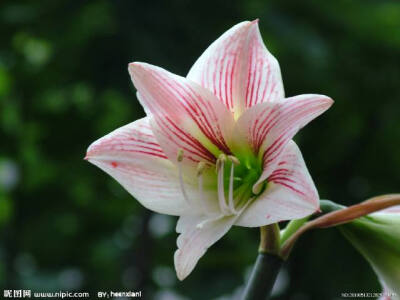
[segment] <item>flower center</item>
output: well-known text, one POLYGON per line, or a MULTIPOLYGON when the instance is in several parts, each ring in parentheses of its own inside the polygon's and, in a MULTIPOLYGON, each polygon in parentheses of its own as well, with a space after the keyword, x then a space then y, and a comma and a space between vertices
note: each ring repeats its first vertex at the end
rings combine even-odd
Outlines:
MULTIPOLYGON (((215 209, 213 212, 208 206, 209 204, 204 196, 205 189, 209 190, 217 190, 218 206, 221 215, 225 216, 238 214, 242 207, 257 196, 259 193, 255 194, 252 189, 254 184, 256 183, 262 172, 262 167, 255 156, 247 156, 241 159, 231 155, 222 154, 219 155, 215 165, 216 176, 210 163, 199 162, 197 168, 197 173, 198 187, 201 201, 201 208, 205 214, 215 214, 215 209), (204 176, 208 177, 205 184, 204 176)), ((191 206, 200 205, 193 202, 186 191, 183 177, 181 164, 184 155, 183 150, 179 150, 177 155, 179 179, 182 194, 187 203, 191 206)))
POLYGON ((239 160, 236 156, 221 154, 218 158, 216 163, 217 177, 218 201, 220 210, 223 215, 236 215, 245 204, 257 195, 253 193, 252 188, 260 176, 262 171, 261 166, 255 157, 247 157, 247 159, 239 160))

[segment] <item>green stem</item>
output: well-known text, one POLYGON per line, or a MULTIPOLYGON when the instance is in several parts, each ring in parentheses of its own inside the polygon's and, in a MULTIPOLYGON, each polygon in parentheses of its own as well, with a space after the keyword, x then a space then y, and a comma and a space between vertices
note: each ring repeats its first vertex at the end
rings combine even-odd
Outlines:
POLYGON ((259 253, 253 270, 243 295, 243 300, 258 300, 269 299, 270 295, 278 274, 283 264, 283 260, 278 256, 266 253, 259 253))
POLYGON ((275 224, 271 224, 266 226, 260 227, 260 240, 259 253, 267 253, 271 254, 276 255, 279 253, 280 247, 280 231, 279 226, 276 222, 275 224))
POLYGON ((243 296, 243 300, 255 300, 268 299, 270 295, 280 269, 284 261, 278 256, 280 249, 280 232, 279 225, 276 223, 266 226, 260 227, 260 240, 259 253, 251 275, 244 292, 243 296))
POLYGON ((345 208, 345 206, 340 205, 332 201, 328 200, 320 200, 320 208, 323 213, 327 213, 338 210, 345 208))
POLYGON ((288 223, 284 230, 282 230, 281 235, 281 244, 285 244, 283 243, 292 236, 303 224, 307 222, 310 217, 309 215, 308 217, 307 217, 300 219, 293 220, 288 223))

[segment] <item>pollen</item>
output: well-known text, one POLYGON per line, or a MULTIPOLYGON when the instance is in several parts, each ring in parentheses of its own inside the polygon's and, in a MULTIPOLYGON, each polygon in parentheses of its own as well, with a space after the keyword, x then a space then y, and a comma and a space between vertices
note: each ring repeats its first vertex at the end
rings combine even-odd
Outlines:
POLYGON ((184 156, 184 152, 183 149, 179 149, 177 153, 177 161, 180 162, 182 161, 184 156))
POLYGON ((228 159, 233 163, 236 165, 240 165, 240 163, 239 159, 232 155, 228 155, 228 159))
POLYGON ((201 176, 203 173, 206 167, 207 166, 205 162, 199 162, 197 166, 197 176, 201 176))

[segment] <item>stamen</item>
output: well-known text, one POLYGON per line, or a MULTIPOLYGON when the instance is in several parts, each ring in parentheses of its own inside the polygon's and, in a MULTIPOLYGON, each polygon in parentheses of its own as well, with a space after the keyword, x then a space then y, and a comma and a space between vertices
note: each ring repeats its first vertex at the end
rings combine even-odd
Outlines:
POLYGON ((183 159, 184 155, 183 149, 179 149, 177 154, 178 168, 178 174, 179 178, 180 186, 181 191, 186 202, 190 205, 191 203, 185 189, 184 184, 182 170, 182 165, 181 163, 183 159))
POLYGON ((217 173, 221 167, 222 163, 225 163, 227 156, 225 154, 221 153, 218 158, 216 163, 217 173))
POLYGON ((179 149, 177 153, 177 161, 180 162, 182 161, 184 156, 184 152, 183 149, 179 149))
POLYGON ((237 214, 237 212, 235 208, 233 196, 233 191, 234 167, 234 163, 232 163, 231 166, 230 174, 229 185, 229 207, 230 211, 234 214, 237 214))
POLYGON ((222 213, 222 214, 227 215, 229 214, 228 209, 225 198, 224 187, 224 165, 226 160, 226 156, 223 154, 221 154, 218 159, 216 165, 217 170, 218 174, 217 176, 218 178, 218 198, 220 209, 222 213))
POLYGON ((202 174, 204 171, 206 167, 206 163, 204 162, 199 162, 197 166, 197 176, 203 175, 202 174))
POLYGON ((230 155, 228 155, 228 159, 233 163, 237 165, 240 165, 240 163, 239 159, 234 156, 230 155))
POLYGON ((206 163, 200 161, 197 167, 198 186, 200 193, 200 200, 202 204, 203 211, 207 214, 209 213, 208 205, 207 201, 204 197, 203 180, 203 172, 206 167, 206 163))

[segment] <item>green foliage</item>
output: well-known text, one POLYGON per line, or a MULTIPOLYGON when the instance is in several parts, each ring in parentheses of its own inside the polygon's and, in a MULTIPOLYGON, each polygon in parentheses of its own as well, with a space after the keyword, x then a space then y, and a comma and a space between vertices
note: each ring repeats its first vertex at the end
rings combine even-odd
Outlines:
MULTIPOLYGON (((238 1, 66 1, 26 1, 4 0, 0 4, 0 212, 0 287, 31 288, 37 291, 64 290, 124 290, 141 289, 148 299, 161 299, 170 293, 191 299, 208 299, 232 295, 244 282, 246 271, 256 258, 258 245, 258 230, 235 228, 209 251, 189 278, 182 283, 176 281, 173 269, 173 254, 175 250, 175 218, 151 214, 142 207, 120 186, 105 174, 82 160, 89 143, 118 127, 144 116, 127 73, 127 64, 132 61, 146 61, 185 76, 194 61, 211 42, 231 26, 245 19, 259 18, 265 43, 280 62, 287 96, 305 93, 321 93, 331 96, 336 102, 330 110, 311 124, 296 137, 321 196, 349 205, 373 195, 398 191, 400 160, 400 103, 400 34, 400 3, 393 1, 318 1, 314 0, 296 1, 260 0, 238 1)), ((378 292, 380 288, 370 267, 335 230, 309 233, 299 242, 286 266, 289 282, 282 276, 283 289, 276 299, 332 299, 340 297, 341 292, 378 292)))

